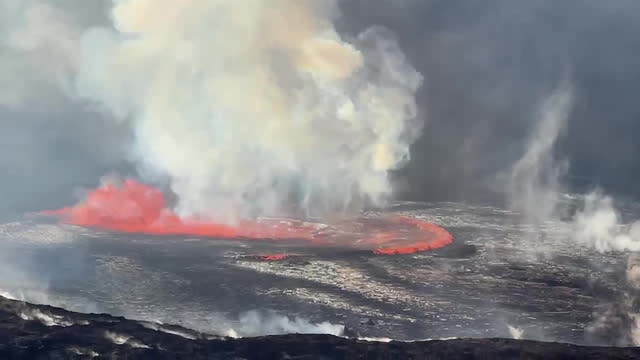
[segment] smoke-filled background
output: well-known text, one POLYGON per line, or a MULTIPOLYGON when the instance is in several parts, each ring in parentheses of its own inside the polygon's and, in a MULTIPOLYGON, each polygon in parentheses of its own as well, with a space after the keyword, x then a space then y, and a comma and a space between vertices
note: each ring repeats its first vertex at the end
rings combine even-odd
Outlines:
MULTIPOLYGON (((414 95, 423 80, 406 59, 391 33, 381 28, 369 28, 344 40, 332 23, 340 13, 335 1, 255 1, 240 3, 225 1, 162 2, 137 0, 116 2, 104 15, 110 19, 106 25, 88 24, 78 4, 65 5, 36 2, 9 7, 5 13, 18 17, 17 24, 9 24, 6 37, 7 58, 24 72, 20 74, 6 66, 10 85, 2 102, 15 108, 36 102, 50 93, 34 94, 22 78, 41 71, 34 83, 46 82, 53 90, 57 88, 78 108, 93 110, 101 119, 84 119, 85 126, 111 120, 129 130, 133 138, 125 158, 137 166, 139 175, 148 181, 166 181, 175 194, 180 214, 229 220, 225 217, 280 213, 293 206, 309 214, 322 214, 349 209, 360 204, 381 204, 393 193, 387 174, 409 160, 409 146, 420 132, 414 95)), ((101 150, 111 153, 112 143, 101 150)))
POLYGON ((259 204, 259 208, 280 206, 285 195, 299 204, 313 200, 317 207, 339 208, 349 196, 379 200, 391 191, 385 173, 409 159, 404 148, 418 135, 407 166, 394 177, 395 191, 405 198, 420 200, 483 197, 488 189, 501 191, 495 180, 525 153, 528 135, 537 126, 539 104, 568 77, 573 89, 573 106, 554 151, 568 161, 567 178, 571 186, 600 186, 610 193, 635 196, 635 100, 637 45, 636 4, 631 1, 602 2, 594 1, 491 1, 477 4, 463 1, 332 1, 263 3, 257 0, 241 8, 223 1, 152 5, 144 1, 31 1, 3 1, 0 34, 3 196, 3 208, 21 211, 65 203, 78 187, 93 186, 105 173, 142 174, 148 178, 169 177, 174 191, 183 197, 185 211, 202 211, 212 200, 259 204), (416 95, 419 111, 413 110, 412 92, 420 85, 416 95))
POLYGON ((597 184, 612 192, 628 195, 637 195, 632 174, 637 172, 635 134, 637 110, 633 94, 638 74, 635 64, 638 58, 637 5, 632 1, 601 2, 597 1, 487 1, 480 3, 460 1, 353 1, 344 3, 359 18, 353 21, 360 26, 372 22, 387 25, 395 31, 412 62, 428 80, 420 91, 418 102, 429 116, 423 136, 413 147, 412 160, 407 169, 409 185, 407 197, 424 199, 477 196, 483 187, 494 182, 494 174, 510 167, 525 153, 529 134, 537 127, 539 105, 556 88, 569 78, 573 87, 574 104, 555 152, 569 161, 569 182, 576 187, 597 184))

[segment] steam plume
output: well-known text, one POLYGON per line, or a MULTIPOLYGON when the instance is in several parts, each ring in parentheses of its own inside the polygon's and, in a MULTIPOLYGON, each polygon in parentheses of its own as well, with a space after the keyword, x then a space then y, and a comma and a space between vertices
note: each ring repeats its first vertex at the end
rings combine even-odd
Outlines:
POLYGON ((594 192, 589 194, 585 197, 583 209, 576 215, 575 222, 575 232, 576 240, 591 246, 601 252, 618 251, 622 252, 626 251, 635 252, 640 251, 640 221, 636 221, 629 225, 621 225, 619 212, 614 208, 612 199, 598 192, 594 192))
POLYGON ((285 211, 291 203, 310 212, 312 202, 315 216, 329 210, 342 210, 367 203, 380 204, 392 193, 387 173, 408 161, 410 145, 419 131, 414 94, 423 79, 409 64, 391 35, 381 28, 369 29, 348 42, 338 34, 331 21, 339 15, 335 0, 282 0, 266 1, 196 0, 179 2, 166 0, 123 0, 115 2, 112 12, 113 28, 93 28, 82 38, 82 60, 77 84, 79 93, 122 120, 130 122, 137 134, 136 157, 146 174, 169 178, 172 189, 178 196, 177 208, 181 215, 225 217, 285 211))
POLYGON ((539 112, 539 120, 528 141, 526 153, 513 165, 509 185, 511 207, 521 212, 527 220, 537 223, 550 219, 556 210, 560 191, 562 176, 566 170, 566 163, 556 161, 553 150, 559 137, 565 128, 569 117, 572 105, 573 90, 569 82, 565 80, 543 103, 539 112))
POLYGON ((640 314, 637 309, 637 303, 640 298, 640 238, 640 221, 637 220, 629 224, 622 223, 620 213, 614 206, 612 198, 597 191, 586 195, 582 209, 576 214, 573 225, 574 229, 573 235, 576 242, 595 249, 602 253, 610 252, 627 253, 627 265, 625 276, 627 287, 619 303, 610 304, 602 310, 595 312, 595 321, 586 329, 590 335, 606 341, 610 344, 625 345, 640 345, 640 314))
POLYGON ((329 322, 313 323, 306 319, 297 317, 292 319, 286 316, 280 315, 274 312, 266 312, 250 311, 240 316, 237 329, 231 329, 227 331, 227 336, 235 337, 270 335, 293 333, 329 334, 339 336, 344 335, 344 325, 330 324, 329 322))

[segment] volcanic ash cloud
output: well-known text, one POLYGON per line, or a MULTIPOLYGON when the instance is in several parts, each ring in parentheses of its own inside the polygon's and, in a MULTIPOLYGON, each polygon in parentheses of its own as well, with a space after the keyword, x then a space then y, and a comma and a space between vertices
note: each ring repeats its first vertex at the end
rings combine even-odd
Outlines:
POLYGON ((409 147, 420 131, 414 95, 423 80, 407 61, 392 35, 383 28, 372 28, 346 40, 337 31, 332 22, 339 16, 336 0, 188 0, 120 0, 113 3, 111 28, 92 28, 84 34, 81 47, 82 57, 77 83, 79 93, 118 119, 131 123, 137 137, 135 155, 143 173, 155 178, 168 178, 178 198, 177 209, 181 215, 223 218, 261 214, 275 214, 294 208, 307 211, 307 215, 321 215, 331 211, 352 209, 365 204, 382 204, 393 192, 387 173, 409 161, 409 147))

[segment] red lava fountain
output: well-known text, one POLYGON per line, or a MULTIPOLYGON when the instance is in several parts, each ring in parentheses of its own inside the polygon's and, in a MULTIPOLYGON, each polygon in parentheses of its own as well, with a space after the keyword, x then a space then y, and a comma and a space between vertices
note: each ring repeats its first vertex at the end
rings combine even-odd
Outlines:
MULTIPOLYGON (((362 217, 329 225, 288 219, 265 219, 253 221, 242 221, 236 226, 227 225, 182 218, 167 208, 163 193, 159 190, 132 180, 128 180, 118 185, 110 184, 104 185, 90 192, 84 201, 74 206, 57 210, 43 212, 43 214, 57 216, 64 222, 80 226, 129 233, 140 233, 158 235, 179 235, 229 239, 252 240, 297 240, 310 245, 349 249, 370 250, 379 255, 406 254, 444 247, 453 241, 452 235, 442 228, 425 221, 405 216, 362 217)), ((285 254, 265 256, 265 260, 280 260, 286 258, 285 254)))

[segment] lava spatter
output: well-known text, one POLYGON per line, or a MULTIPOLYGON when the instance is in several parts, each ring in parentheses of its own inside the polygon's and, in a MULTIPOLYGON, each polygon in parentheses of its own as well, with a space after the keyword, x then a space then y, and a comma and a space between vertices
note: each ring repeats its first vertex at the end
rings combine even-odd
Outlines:
MULTIPOLYGON (((282 218, 243 220, 234 226, 195 219, 182 218, 168 208, 163 194, 160 190, 133 180, 127 180, 120 184, 106 184, 90 192, 84 201, 74 206, 42 213, 46 215, 56 216, 66 223, 86 227, 128 233, 140 233, 152 235, 179 235, 226 239, 275 241, 286 240, 298 242, 303 245, 341 249, 369 250, 379 255, 411 254, 443 247, 453 242, 451 234, 441 227, 419 219, 402 216, 367 216, 326 224, 322 224, 282 218)), ((265 260, 283 260, 288 256, 278 254, 265 260)))

